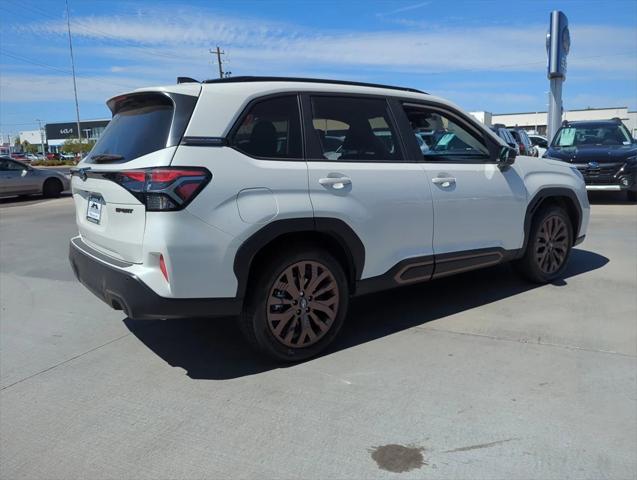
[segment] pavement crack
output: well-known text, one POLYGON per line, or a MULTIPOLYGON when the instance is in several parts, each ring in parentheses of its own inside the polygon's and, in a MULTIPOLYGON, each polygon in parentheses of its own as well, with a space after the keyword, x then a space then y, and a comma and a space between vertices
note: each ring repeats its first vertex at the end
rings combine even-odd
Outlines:
POLYGON ((621 356, 631 358, 637 358, 636 355, 608 350, 594 349, 582 347, 574 345, 545 342, 540 342, 539 337, 537 342, 491 335, 471 332, 462 332, 451 330, 436 328, 429 326, 416 326, 415 330, 431 330, 439 332, 452 334, 487 338, 500 341, 505 341, 509 342, 544 346, 589 352, 607 354, 621 356))
POLYGON ((479 444, 467 446, 454 449, 445 451, 442 453, 448 453, 461 452, 479 449, 486 448, 509 442, 514 440, 518 440, 518 438, 510 438, 507 439, 486 443, 479 444))
POLYGON ((79 358, 84 356, 101 348, 116 342, 126 337, 131 335, 130 331, 129 333, 125 334, 79 354, 33 374, 16 381, 15 382, 4 387, 0 388, 0 391, 2 391, 47 372, 59 367, 79 358))

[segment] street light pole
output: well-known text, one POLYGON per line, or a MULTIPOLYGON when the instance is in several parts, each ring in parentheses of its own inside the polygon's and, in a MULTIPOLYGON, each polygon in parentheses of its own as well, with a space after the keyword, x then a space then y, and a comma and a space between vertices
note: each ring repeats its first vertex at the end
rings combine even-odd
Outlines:
POLYGON ((44 137, 42 127, 42 123, 40 119, 36 119, 37 123, 38 121, 40 134, 41 144, 42 153, 43 159, 46 155, 45 156, 44 141, 44 137))
POLYGON ((70 53, 72 70, 72 74, 74 90, 76 113, 78 142, 81 143, 80 119, 79 106, 77 92, 76 80, 74 59, 71 34, 70 23, 70 17, 68 0, 65 0, 66 7, 67 21, 67 26, 69 42, 70 53))

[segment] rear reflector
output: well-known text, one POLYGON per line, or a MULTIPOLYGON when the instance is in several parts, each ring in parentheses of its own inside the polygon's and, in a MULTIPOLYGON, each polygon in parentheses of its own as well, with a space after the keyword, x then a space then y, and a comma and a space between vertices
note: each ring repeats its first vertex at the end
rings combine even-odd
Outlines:
POLYGON ((160 269, 164 277, 167 282, 169 281, 168 276, 167 270, 163 255, 160 254, 160 259, 159 263, 160 265, 160 269))
POLYGON ((146 206, 146 211, 169 211, 180 210, 190 203, 212 178, 211 173, 206 168, 174 167, 162 167, 104 173, 103 177, 113 181, 121 186, 131 193, 146 206))

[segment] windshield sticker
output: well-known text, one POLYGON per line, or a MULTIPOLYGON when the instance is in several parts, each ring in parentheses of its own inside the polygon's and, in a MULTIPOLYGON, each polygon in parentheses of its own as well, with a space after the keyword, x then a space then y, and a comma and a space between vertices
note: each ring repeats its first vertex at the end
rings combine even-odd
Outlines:
POLYGON ((572 146, 574 142, 575 134, 575 128, 566 128, 562 130, 559 140, 559 146, 572 146))
POLYGON ((445 146, 454 138, 455 134, 453 133, 445 133, 443 137, 438 141, 437 146, 445 146))

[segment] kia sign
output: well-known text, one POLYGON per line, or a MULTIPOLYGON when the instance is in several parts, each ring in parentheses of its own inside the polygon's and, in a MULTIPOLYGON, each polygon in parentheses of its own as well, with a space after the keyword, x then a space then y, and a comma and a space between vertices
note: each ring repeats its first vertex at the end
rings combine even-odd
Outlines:
POLYGON ((567 58, 570 48, 570 33, 568 27, 568 21, 566 15, 560 11, 552 11, 550 17, 550 25, 546 40, 546 45, 548 57, 548 70, 547 75, 549 79, 558 78, 565 78, 567 69, 567 58))
MULTIPOLYGON (((65 123, 47 123, 45 126, 47 140, 56 140, 77 139, 78 135, 77 130, 77 122, 67 122, 65 123)), ((109 121, 110 120, 95 120, 91 121, 85 121, 81 122, 81 129, 97 129, 106 127, 109 121)), ((85 137, 86 135, 84 131, 82 131, 82 136, 85 137)))

